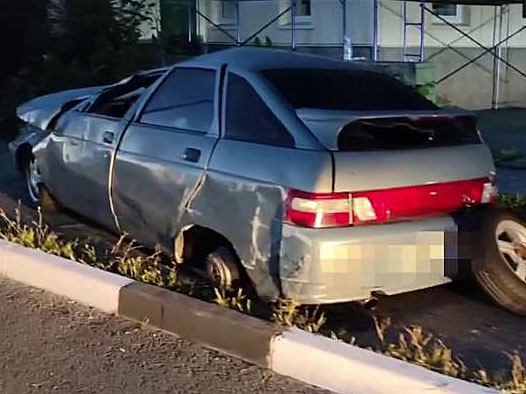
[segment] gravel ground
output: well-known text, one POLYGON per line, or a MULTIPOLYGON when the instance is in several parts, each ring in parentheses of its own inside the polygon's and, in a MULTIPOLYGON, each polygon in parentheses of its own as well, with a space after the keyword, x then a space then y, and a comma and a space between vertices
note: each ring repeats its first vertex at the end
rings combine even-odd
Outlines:
POLYGON ((107 315, 57 296, 4 279, 0 279, 0 333, 0 393, 11 394, 34 393, 102 393, 106 394, 117 393, 137 394, 158 393, 326 393, 321 390, 207 349, 179 338, 112 316, 107 315))

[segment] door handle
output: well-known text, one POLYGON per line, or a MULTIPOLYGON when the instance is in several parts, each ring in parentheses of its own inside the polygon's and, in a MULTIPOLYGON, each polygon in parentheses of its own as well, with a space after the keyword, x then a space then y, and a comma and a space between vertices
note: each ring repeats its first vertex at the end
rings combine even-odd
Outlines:
POLYGON ((201 152, 199 149, 191 148, 186 148, 183 155, 183 159, 187 161, 194 162, 198 162, 200 158, 201 152))
POLYGON ((108 144, 112 144, 114 140, 114 133, 109 131, 107 131, 103 133, 103 142, 108 144))

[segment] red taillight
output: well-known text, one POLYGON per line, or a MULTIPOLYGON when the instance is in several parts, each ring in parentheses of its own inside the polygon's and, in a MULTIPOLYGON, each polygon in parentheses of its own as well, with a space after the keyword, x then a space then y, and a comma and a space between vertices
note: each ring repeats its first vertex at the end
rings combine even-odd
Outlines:
MULTIPOLYGON (((466 206, 490 203, 490 201, 484 201, 483 194, 486 184, 492 184, 488 178, 482 178, 473 180, 454 182, 440 183, 382 190, 353 193, 353 199, 358 197, 367 198, 370 202, 377 216, 376 222, 384 222, 453 212, 461 209, 466 206)), ((357 218, 355 224, 364 223, 357 218)))
POLYGON ((308 193, 295 190, 291 190, 288 195, 286 203, 285 217, 286 221, 300 226, 316 228, 347 226, 351 223, 351 211, 349 197, 349 193, 308 193))
POLYGON ((293 190, 289 192, 286 203, 285 220, 296 225, 315 228, 336 227, 386 222, 448 213, 457 211, 467 206, 483 204, 493 204, 496 200, 496 190, 490 178, 481 178, 472 180, 424 185, 369 191, 364 191, 349 193, 309 193, 293 190))

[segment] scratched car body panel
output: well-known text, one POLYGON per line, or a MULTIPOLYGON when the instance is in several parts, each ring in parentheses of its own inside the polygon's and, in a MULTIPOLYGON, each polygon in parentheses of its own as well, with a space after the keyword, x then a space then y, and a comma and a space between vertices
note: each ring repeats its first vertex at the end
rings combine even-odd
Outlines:
MULTIPOLYGON (((62 104, 57 96, 49 103, 49 113, 55 114, 69 99, 79 99, 59 116, 32 148, 45 186, 59 203, 115 231, 127 232, 146 245, 158 245, 181 262, 186 259, 185 235, 198 226, 227 240, 260 296, 271 300, 281 295, 306 303, 327 303, 365 299, 374 291, 392 294, 438 285, 449 281, 446 264, 457 260, 457 224, 451 213, 465 210, 466 206, 488 205, 494 168, 490 155, 465 111, 439 109, 388 77, 371 72, 356 64, 280 51, 257 49, 236 49, 195 58, 165 70, 141 74, 100 90, 93 89, 91 97, 66 95, 62 104), (356 109, 347 104, 356 99, 344 95, 341 106, 332 91, 349 77, 370 82, 371 90, 384 89, 396 96, 396 103, 363 97, 356 109), (293 92, 301 89, 282 78, 280 72, 306 75, 296 82, 317 89, 325 83, 331 96, 305 102, 293 92), (409 196, 423 196, 412 217, 406 206, 415 205, 410 201, 378 203, 378 195, 367 191, 397 193, 398 188, 409 196), (436 196, 435 183, 452 195, 451 202, 435 210, 429 196, 436 196)), ((28 142, 35 130, 17 140, 28 142)), ((30 123, 33 129, 50 122, 30 123)), ((15 156, 21 144, 12 146, 15 156)), ((45 98, 37 102, 45 109, 45 98)), ((30 113, 32 105, 21 108, 30 113)))

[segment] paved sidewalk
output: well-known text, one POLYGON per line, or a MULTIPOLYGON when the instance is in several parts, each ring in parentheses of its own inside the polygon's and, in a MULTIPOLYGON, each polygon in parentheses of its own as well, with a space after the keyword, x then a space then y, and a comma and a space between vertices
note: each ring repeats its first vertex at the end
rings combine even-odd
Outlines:
POLYGON ((112 316, 107 315, 47 293, 27 287, 5 279, 0 279, 0 393, 62 393, 66 394, 83 393, 124 393, 128 394, 173 393, 322 393, 326 392, 201 347, 179 338, 112 316))

